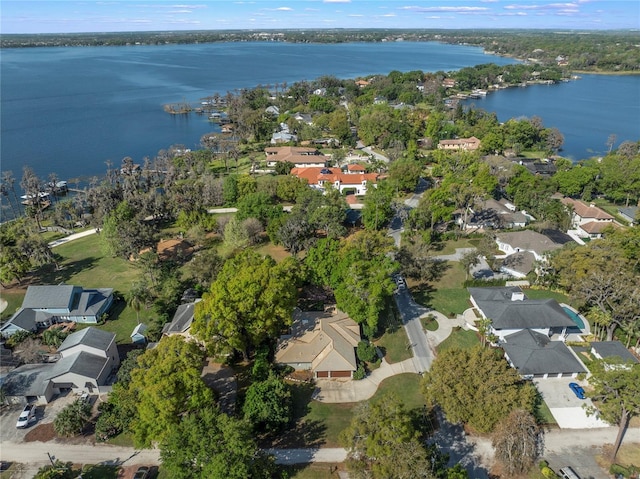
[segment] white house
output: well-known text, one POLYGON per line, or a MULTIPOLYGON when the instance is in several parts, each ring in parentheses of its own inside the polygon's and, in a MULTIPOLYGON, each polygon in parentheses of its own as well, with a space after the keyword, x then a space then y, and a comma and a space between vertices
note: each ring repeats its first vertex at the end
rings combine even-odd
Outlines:
POLYGON ((561 200, 571 211, 572 217, 572 228, 576 230, 579 236, 594 239, 601 238, 605 229, 611 226, 615 227, 617 226, 614 222, 614 217, 599 208, 592 203, 588 205, 581 201, 566 197, 561 200))
POLYGON ((490 333, 496 335, 500 341, 510 335, 525 330, 531 330, 542 334, 548 337, 555 333, 560 334, 563 338, 567 333, 567 329, 577 327, 561 306, 553 299, 544 299, 536 300, 528 299, 522 290, 516 286, 511 287, 488 287, 484 288, 476 287, 468 288, 472 304, 479 312, 483 318, 491 320, 490 333))
POLYGON ((266 164, 268 168, 273 168, 278 162, 287 162, 292 164, 297 167, 325 167, 328 159, 327 157, 315 148, 284 146, 282 147, 269 147, 265 149, 266 159, 266 164))
POLYGON ((306 180, 308 184, 312 187, 323 190, 330 186, 341 192, 350 192, 356 195, 365 195, 370 186, 377 187, 378 173, 364 173, 360 168, 353 168, 349 169, 345 172, 338 168, 303 167, 305 168, 296 167, 291 170, 290 174, 299 178, 306 180))

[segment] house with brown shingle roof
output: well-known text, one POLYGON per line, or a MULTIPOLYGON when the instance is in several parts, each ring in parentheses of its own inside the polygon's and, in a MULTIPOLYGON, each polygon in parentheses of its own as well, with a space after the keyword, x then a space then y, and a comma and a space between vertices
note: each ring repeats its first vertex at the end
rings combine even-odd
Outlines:
POLYGON ((265 149, 267 167, 272 168, 279 162, 288 162, 297 167, 325 167, 327 162, 327 157, 315 148, 287 146, 281 147, 269 147, 265 149))
POLYGON ((291 170, 290 174, 299 178, 306 180, 311 187, 323 190, 329 185, 341 192, 347 190, 352 191, 357 195, 365 195, 369 184, 377 187, 377 182, 379 175, 376 173, 365 173, 358 170, 351 172, 344 172, 339 168, 326 168, 312 167, 300 168, 296 167, 291 170))
POLYGON ((339 311, 311 312, 305 312, 296 308, 291 333, 280 338, 275 355, 275 362, 293 367, 296 370, 309 370, 313 372, 315 378, 352 378, 357 366, 355 350, 361 339, 359 325, 344 313, 339 311))
POLYGON ((612 226, 616 227, 614 223, 614 217, 596 206, 592 202, 588 205, 581 201, 566 197, 561 200, 563 204, 570 208, 572 212, 572 227, 577 231, 579 236, 587 237, 594 239, 603 237, 603 232, 608 226, 612 226))

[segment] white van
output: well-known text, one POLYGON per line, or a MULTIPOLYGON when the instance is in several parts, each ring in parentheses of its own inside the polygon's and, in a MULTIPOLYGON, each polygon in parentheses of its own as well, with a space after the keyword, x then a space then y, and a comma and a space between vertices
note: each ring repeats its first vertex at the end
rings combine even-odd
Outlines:
POLYGON ((579 475, 570 467, 564 467, 559 470, 560 476, 565 479, 581 479, 579 475))

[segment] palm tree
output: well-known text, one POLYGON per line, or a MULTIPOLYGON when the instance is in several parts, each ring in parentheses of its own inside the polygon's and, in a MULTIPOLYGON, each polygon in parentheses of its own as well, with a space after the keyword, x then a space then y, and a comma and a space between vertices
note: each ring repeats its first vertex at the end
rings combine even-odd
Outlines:
POLYGON ((149 296, 149 291, 143 283, 139 282, 133 284, 131 289, 127 295, 127 305, 133 309, 136 313, 137 322, 140 323, 139 317, 139 313, 144 305, 145 306, 149 296))

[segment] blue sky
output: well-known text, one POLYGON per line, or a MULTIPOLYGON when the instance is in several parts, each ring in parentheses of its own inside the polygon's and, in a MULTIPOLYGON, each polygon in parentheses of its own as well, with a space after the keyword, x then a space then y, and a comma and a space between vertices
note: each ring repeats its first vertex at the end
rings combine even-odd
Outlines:
POLYGON ((640 1, 636 0, 407 0, 262 0, 244 1, 224 0, 186 1, 108 0, 97 1, 79 0, 0 0, 0 25, 2 33, 44 33, 232 29, 254 29, 381 28, 423 28, 427 29, 492 28, 597 29, 640 29, 640 1))

